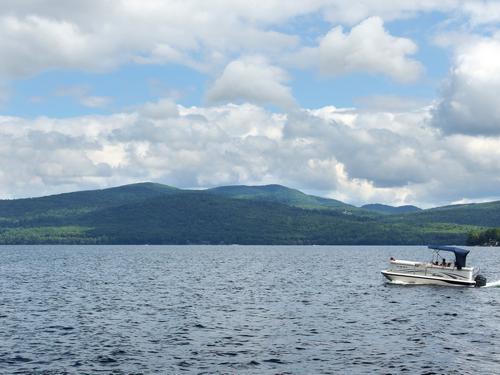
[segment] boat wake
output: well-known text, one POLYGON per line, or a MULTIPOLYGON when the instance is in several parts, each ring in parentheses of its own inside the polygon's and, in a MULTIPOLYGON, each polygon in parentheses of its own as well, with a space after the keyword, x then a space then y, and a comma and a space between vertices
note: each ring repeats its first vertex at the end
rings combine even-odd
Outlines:
POLYGON ((500 287, 500 280, 495 281, 486 283, 487 284, 483 287, 500 287))
POLYGON ((411 283, 401 281, 397 280, 388 280, 386 281, 388 284, 399 285, 411 285, 411 283))

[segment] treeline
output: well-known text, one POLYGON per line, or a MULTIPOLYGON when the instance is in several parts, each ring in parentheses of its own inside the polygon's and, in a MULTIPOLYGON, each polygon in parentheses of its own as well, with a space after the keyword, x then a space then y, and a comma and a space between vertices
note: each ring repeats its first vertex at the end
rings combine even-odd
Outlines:
POLYGON ((492 228, 487 230, 479 231, 480 230, 471 231, 468 236, 466 244, 470 246, 500 246, 500 228, 492 228))
POLYGON ((5 244, 97 244, 105 242, 107 238, 98 238, 87 235, 88 228, 73 226, 63 226, 59 227, 37 227, 0 229, 0 244, 4 245, 5 244))

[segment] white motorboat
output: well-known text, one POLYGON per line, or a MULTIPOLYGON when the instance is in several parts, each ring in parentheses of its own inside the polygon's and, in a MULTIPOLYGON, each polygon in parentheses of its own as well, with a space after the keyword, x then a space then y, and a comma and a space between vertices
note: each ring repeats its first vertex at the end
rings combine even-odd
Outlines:
POLYGON ((431 262, 419 262, 403 260, 398 260, 391 257, 390 262, 390 268, 381 272, 387 279, 394 283, 403 284, 422 284, 441 285, 464 286, 473 286, 478 287, 486 285, 486 278, 479 274, 479 267, 466 267, 466 260, 469 250, 459 248, 450 246, 427 246, 434 251, 431 262), (445 258, 441 256, 440 251, 451 252, 455 255, 455 262, 447 262, 445 258))

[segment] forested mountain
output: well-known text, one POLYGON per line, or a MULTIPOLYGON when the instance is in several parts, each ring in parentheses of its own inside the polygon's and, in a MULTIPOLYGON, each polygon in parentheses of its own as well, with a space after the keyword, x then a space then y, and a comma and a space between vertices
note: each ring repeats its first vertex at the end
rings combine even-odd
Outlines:
POLYGON ((43 197, 8 200, 0 200, 0 218, 9 218, 20 219, 24 217, 34 217, 38 215, 48 215, 65 216, 71 212, 88 211, 101 208, 119 205, 167 194, 174 194, 180 192, 181 190, 165 185, 152 183, 139 183, 99 190, 92 190, 75 192, 53 195, 43 197))
POLYGON ((281 203, 292 206, 309 209, 339 209, 358 210, 355 206, 350 205, 337 200, 324 198, 305 194, 298 190, 279 185, 251 186, 238 185, 236 186, 224 186, 206 190, 215 194, 222 195, 228 197, 240 199, 257 200, 281 203))
POLYGON ((228 186, 204 190, 183 190, 160 184, 141 183, 101 190, 85 191, 35 198, 0 201, 0 243, 56 243, 191 244, 423 244, 432 243, 464 244, 470 232, 500 226, 500 202, 466 205, 449 206, 425 210, 393 208, 383 213, 366 206, 358 208, 336 200, 307 195, 297 190, 278 185, 256 186, 228 186))
POLYGON ((393 222, 403 222, 411 224, 448 223, 464 225, 471 225, 487 227, 500 227, 500 201, 472 204, 453 205, 434 208, 424 210, 408 215, 393 215, 387 218, 393 222))

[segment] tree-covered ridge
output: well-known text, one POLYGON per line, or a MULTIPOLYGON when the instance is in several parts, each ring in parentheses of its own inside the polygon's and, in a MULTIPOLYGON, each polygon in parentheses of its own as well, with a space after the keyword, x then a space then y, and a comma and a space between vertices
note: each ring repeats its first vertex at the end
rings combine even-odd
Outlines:
POLYGON ((379 204, 368 204, 361 206, 362 209, 376 212, 386 214, 400 214, 418 212, 422 210, 418 207, 411 205, 406 205, 394 207, 389 205, 379 204))
POLYGON ((371 217, 349 214, 333 210, 309 210, 272 202, 228 198, 197 192, 188 193, 151 199, 139 204, 131 204, 112 208, 82 216, 81 225, 94 225, 97 229, 90 232, 93 237, 107 236, 110 243, 212 243, 239 244, 381 244, 397 242, 407 244, 432 242, 441 243, 445 240, 464 241, 467 232, 458 226, 450 226, 446 228, 435 226, 422 227, 417 230, 407 225, 387 225, 371 217), (122 218, 118 223, 115 218, 122 218))
POLYGON ((409 214, 399 215, 392 215, 385 218, 390 222, 403 222, 411 224, 444 223, 452 223, 462 225, 470 225, 482 227, 500 227, 500 200, 495 202, 454 205, 432 208, 409 214))
POLYGON ((280 185, 223 187, 199 191, 182 190, 159 184, 143 183, 102 190, 76 192, 37 198, 0 201, 0 243, 6 244, 25 243, 61 243, 90 244, 103 243, 144 244, 381 244, 464 244, 470 232, 478 231, 500 223, 499 202, 494 202, 486 204, 451 206, 402 214, 384 214, 358 208, 338 201, 312 196, 280 185))
POLYGON ((235 186, 225 186, 209 189, 206 192, 222 195, 228 197, 240 199, 259 200, 286 204, 292 206, 309 209, 331 209, 360 210, 354 206, 350 205, 337 200, 308 195, 298 190, 279 185, 273 184, 274 185, 254 186, 237 185, 235 186))
POLYGON ((73 211, 86 211, 124 204, 166 194, 174 194, 182 190, 165 185, 152 183, 138 183, 105 189, 82 191, 40 197, 9 200, 0 200, 0 217, 5 219, 11 218, 18 219, 21 217, 34 217, 40 215, 68 216, 73 211))

